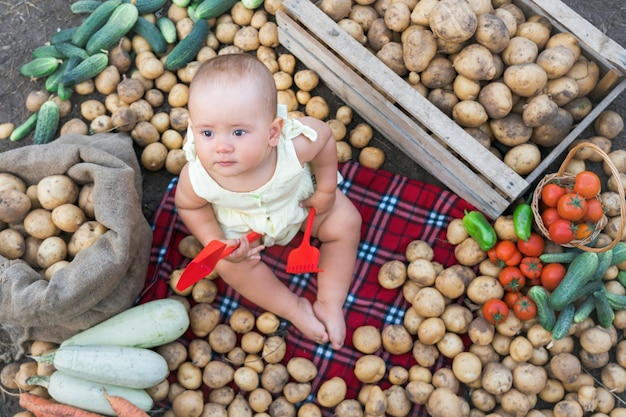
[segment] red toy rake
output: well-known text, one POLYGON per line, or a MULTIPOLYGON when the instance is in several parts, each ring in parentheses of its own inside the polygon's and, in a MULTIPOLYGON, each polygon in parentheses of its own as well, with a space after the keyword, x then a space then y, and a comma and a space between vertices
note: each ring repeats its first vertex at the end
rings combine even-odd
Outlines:
POLYGON ((291 274, 294 274, 310 272, 323 272, 318 267, 320 254, 319 249, 310 245, 311 232, 315 214, 315 210, 312 206, 309 212, 302 242, 301 242, 300 246, 294 249, 289 253, 286 271, 291 274))

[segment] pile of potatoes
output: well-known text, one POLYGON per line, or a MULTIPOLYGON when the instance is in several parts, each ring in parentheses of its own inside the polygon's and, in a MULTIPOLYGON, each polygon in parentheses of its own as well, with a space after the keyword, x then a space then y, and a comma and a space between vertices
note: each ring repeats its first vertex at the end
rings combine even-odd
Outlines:
POLYGON ((589 97, 601 77, 598 64, 583 55, 578 40, 570 33, 556 33, 548 19, 539 15, 527 15, 510 0, 323 0, 318 4, 321 9, 411 86, 452 119, 481 144, 489 149, 519 175, 530 174, 541 161, 543 151, 560 143, 574 126, 591 111, 592 103, 589 97))
POLYGON ((45 279, 49 280, 55 272, 68 265, 78 253, 92 245, 98 237, 104 234, 108 229, 94 218, 94 204, 92 196, 93 183, 79 185, 66 175, 61 174, 45 176, 37 184, 28 184, 21 178, 12 173, 0 173, 0 255, 10 260, 21 259, 25 261, 34 269, 40 272, 45 279))
MULTIPOLYGON (((141 151, 141 165, 149 171, 165 170, 177 176, 185 162, 183 147, 188 120, 187 102, 189 84, 201 63, 217 55, 238 52, 254 53, 273 73, 278 92, 278 102, 287 106, 290 117, 311 116, 327 122, 331 127, 337 141, 338 159, 343 162, 353 159, 353 149, 358 149, 360 163, 372 168, 379 168, 385 161, 384 152, 379 147, 371 146, 370 142, 374 135, 371 127, 365 123, 353 124, 352 109, 342 105, 333 115, 329 105, 323 97, 314 93, 319 83, 319 75, 308 69, 297 69, 297 59, 289 53, 278 53, 278 30, 272 16, 280 5, 267 2, 263 8, 251 10, 238 1, 230 12, 210 21, 212 27, 206 42, 192 62, 177 71, 165 70, 163 57, 155 54, 146 40, 140 36, 125 37, 108 52, 109 64, 100 74, 75 86, 72 101, 79 101, 79 115, 72 114, 72 103, 53 97, 59 108, 62 121, 60 133, 90 134, 114 131, 128 132, 141 151)), ((167 16, 175 22, 179 41, 185 38, 193 26, 193 20, 188 16, 186 8, 171 4, 167 10, 167 16)), ((46 90, 35 90, 27 97, 26 108, 33 113, 51 96, 46 90)), ((143 16, 154 23, 156 17, 153 13, 143 16)), ((10 132, 2 129, 7 137, 10 132)))

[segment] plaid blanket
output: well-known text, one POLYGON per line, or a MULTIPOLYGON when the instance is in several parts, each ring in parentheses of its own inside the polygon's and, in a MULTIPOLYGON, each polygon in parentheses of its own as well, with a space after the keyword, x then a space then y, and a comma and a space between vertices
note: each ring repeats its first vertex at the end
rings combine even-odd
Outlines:
MULTIPOLYGON (((315 401, 315 394, 321 383, 335 376, 343 377, 348 387, 347 398, 355 398, 362 384, 354 375, 355 360, 364 355, 353 348, 351 341, 354 330, 359 326, 372 325, 382 330, 388 324, 402 324, 405 311, 411 306, 404 298, 401 289, 384 289, 379 285, 377 275, 379 268, 391 259, 406 261, 404 253, 408 244, 417 238, 426 241, 434 248, 435 260, 446 266, 456 263, 452 246, 447 243, 445 235, 447 224, 454 218, 462 217, 465 209, 472 210, 471 205, 454 194, 437 186, 417 181, 382 170, 372 170, 351 161, 339 166, 344 179, 339 186, 361 213, 363 220, 362 234, 353 281, 344 309, 347 325, 346 343, 341 350, 335 351, 328 345, 317 345, 302 336, 299 331, 288 323, 281 323, 288 349, 283 363, 296 355, 313 361, 318 369, 318 376, 312 383, 312 393, 308 400, 315 401)), ((177 249, 179 241, 189 233, 176 213, 174 205, 176 177, 170 184, 152 222, 154 239, 145 288, 138 301, 140 303, 154 299, 167 297, 170 293, 168 281, 171 272, 186 265, 190 260, 182 256, 177 249)), ((316 278, 314 274, 289 275, 285 272, 287 254, 301 242, 301 232, 288 246, 267 248, 261 257, 292 291, 311 300, 315 298, 316 278)), ((225 321, 237 307, 245 306, 256 314, 263 312, 236 293, 219 278, 215 281, 220 292, 213 305, 220 310, 225 321)), ((382 349, 379 353, 388 366, 399 365, 408 368, 416 363, 410 352, 403 355, 392 355, 382 349)), ((415 407, 410 416, 426 416, 424 407, 415 407)), ((443 358, 432 369, 450 365, 443 358)), ((380 384, 383 389, 390 385, 384 379, 380 384)), ((323 409, 325 415, 331 415, 333 410, 323 409)), ((188 341, 194 335, 186 335, 188 341)))

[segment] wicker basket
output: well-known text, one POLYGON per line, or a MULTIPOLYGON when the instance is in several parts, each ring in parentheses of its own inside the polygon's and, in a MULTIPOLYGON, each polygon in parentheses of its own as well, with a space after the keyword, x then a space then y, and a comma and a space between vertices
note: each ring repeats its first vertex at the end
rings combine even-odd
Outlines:
MULTIPOLYGON (((578 240, 574 240, 569 243, 560 245, 567 247, 575 247, 586 251, 599 252, 603 252, 612 248, 619 242, 626 224, 626 204, 623 186, 620 181, 620 177, 619 172, 609 157, 601 148, 594 144, 586 142, 578 144, 569 151, 565 159, 556 173, 546 175, 537 185, 533 193, 531 206, 534 216, 536 226, 541 233, 545 238, 550 239, 549 233, 542 220, 539 205, 542 190, 544 186, 550 183, 557 183, 563 186, 573 186, 575 179, 575 175, 565 171, 568 164, 579 149, 583 147, 588 148, 599 154, 609 167, 614 177, 618 183, 618 193, 620 197, 620 224, 614 240, 607 246, 596 248, 587 245, 595 239, 605 226, 608 220, 605 215, 595 226, 593 233, 584 239, 578 240)), ((595 197, 601 201, 600 194, 595 197)))

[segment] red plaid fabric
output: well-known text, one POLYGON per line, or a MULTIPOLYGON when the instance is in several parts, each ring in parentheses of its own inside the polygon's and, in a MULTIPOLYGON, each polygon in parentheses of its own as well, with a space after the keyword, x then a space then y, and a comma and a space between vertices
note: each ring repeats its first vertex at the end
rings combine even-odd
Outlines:
MULTIPOLYGON (((434 248, 435 260, 446 266, 456 263, 452 246, 446 242, 446 227, 450 220, 464 216, 464 210, 474 209, 471 205, 456 195, 437 186, 417 181, 382 170, 372 170, 355 163, 349 162, 339 166, 344 179, 340 187, 361 213, 363 220, 360 243, 353 281, 344 309, 347 325, 346 345, 337 352, 328 345, 317 345, 302 336, 296 328, 285 322, 281 325, 288 345, 284 363, 296 355, 312 360, 318 368, 318 376, 312 383, 311 401, 315 401, 315 394, 321 383, 335 376, 343 377, 348 387, 347 398, 355 398, 362 384, 354 375, 355 361, 364 354, 355 350, 351 342, 353 332, 358 326, 371 325, 381 329, 390 324, 402 324, 405 310, 411 306, 404 299, 401 289, 384 289, 378 283, 378 269, 391 259, 406 261, 404 254, 407 246, 411 241, 419 239, 426 241, 434 248)), ((179 241, 189 233, 176 213, 174 205, 174 194, 177 180, 174 179, 167 190, 153 220, 154 239, 144 292, 139 297, 138 304, 170 295, 168 280, 172 270, 183 267, 190 261, 177 251, 179 241)), ((267 248, 261 258, 292 291, 313 301, 316 293, 316 276, 312 274, 289 275, 285 272, 288 253, 301 242, 301 232, 288 246, 267 248)), ((218 278, 216 282, 220 292, 213 305, 220 310, 224 322, 237 307, 245 306, 257 315, 263 312, 240 296, 218 278)), ((388 367, 398 365, 408 368, 416 363, 410 352, 404 355, 392 355, 382 350, 378 353, 385 361, 388 367)), ((412 410, 411 417, 427 416, 424 406, 412 410)), ((442 357, 432 370, 449 365, 442 357)), ((326 416, 332 415, 332 410, 322 408, 326 416)), ((388 383, 383 379, 381 387, 389 387, 388 383)), ((195 336, 188 334, 185 342, 195 336)))

